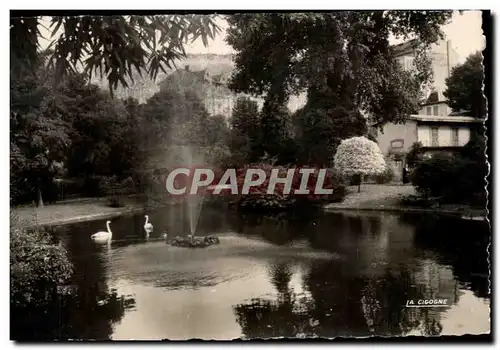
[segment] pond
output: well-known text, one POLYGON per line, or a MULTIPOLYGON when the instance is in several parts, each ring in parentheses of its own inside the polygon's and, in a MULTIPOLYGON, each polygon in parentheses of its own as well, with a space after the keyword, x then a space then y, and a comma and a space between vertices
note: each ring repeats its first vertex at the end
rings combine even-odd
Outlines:
POLYGON ((282 219, 258 216, 242 216, 230 211, 204 207, 199 219, 196 235, 216 234, 221 243, 204 249, 193 249, 169 246, 161 237, 165 229, 171 236, 184 231, 186 220, 183 209, 173 207, 148 214, 155 229, 147 238, 143 232, 144 214, 112 219, 113 242, 108 246, 92 242, 89 235, 105 229, 105 220, 57 227, 52 229, 68 249, 75 268, 72 288, 74 292, 73 299, 40 318, 33 315, 13 315, 13 339, 24 340, 81 339, 112 340, 207 339, 225 340, 239 338, 368 336, 373 335, 452 335, 490 333, 487 252, 489 229, 487 222, 468 221, 447 217, 383 213, 379 212, 322 213, 306 218, 282 219), (409 299, 447 299, 448 307, 405 307, 409 299))

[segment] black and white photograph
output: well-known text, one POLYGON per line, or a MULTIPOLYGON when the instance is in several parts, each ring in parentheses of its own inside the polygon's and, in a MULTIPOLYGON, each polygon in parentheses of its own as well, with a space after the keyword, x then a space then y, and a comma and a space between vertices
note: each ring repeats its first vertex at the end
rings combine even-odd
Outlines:
POLYGON ((490 10, 394 10, 381 8, 377 10, 88 10, 10 10, 9 38, 10 64, 10 137, 9 156, 10 229, 9 240, 10 340, 14 343, 76 341, 207 341, 309 339, 405 339, 465 336, 471 339, 491 339, 492 257, 490 82, 490 10))

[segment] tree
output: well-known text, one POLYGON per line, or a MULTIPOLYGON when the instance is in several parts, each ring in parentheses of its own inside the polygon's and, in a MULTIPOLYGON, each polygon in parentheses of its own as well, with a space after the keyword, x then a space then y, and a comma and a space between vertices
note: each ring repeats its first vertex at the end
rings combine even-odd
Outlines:
POLYGON ((56 87, 52 86, 51 78, 55 72, 41 59, 35 75, 27 74, 11 80, 11 153, 13 189, 17 194, 15 200, 27 201, 27 193, 37 193, 37 206, 43 206, 42 195, 56 195, 55 191, 47 191, 53 184, 53 177, 66 173, 71 176, 118 175, 130 175, 138 160, 140 147, 138 134, 141 130, 136 127, 138 120, 128 113, 122 101, 112 99, 110 94, 95 85, 89 84, 83 74, 68 74, 56 87), (26 194, 25 198, 21 198, 21 194, 26 194))
POLYGON ((484 70, 482 62, 482 53, 479 51, 468 57, 464 63, 453 68, 450 75, 446 80, 447 89, 443 94, 448 100, 449 105, 455 112, 466 111, 476 118, 484 118, 486 115, 486 99, 483 92, 484 70))
MULTIPOLYGON (((37 206, 43 206, 42 190, 59 170, 59 164, 66 160, 66 152, 71 142, 69 135, 70 125, 65 117, 65 111, 58 97, 60 92, 52 89, 47 81, 52 72, 44 66, 43 56, 38 56, 36 61, 37 67, 35 74, 31 75, 25 75, 18 80, 11 79, 10 89, 11 93, 10 133, 11 149, 11 174, 14 179, 13 190, 18 193, 14 197, 25 194, 36 192, 37 206)), ((13 198, 15 202, 18 198, 13 198)))
MULTIPOLYGON (((175 60, 186 57, 184 45, 189 40, 193 41, 201 37, 204 45, 208 46, 208 38, 213 39, 220 29, 214 22, 216 16, 198 15, 170 15, 140 16, 133 15, 129 16, 53 16, 50 27, 52 30, 51 39, 54 38, 49 47, 54 49, 49 61, 55 69, 57 81, 69 72, 78 71, 82 68, 90 76, 94 73, 106 74, 111 93, 120 83, 128 88, 127 77, 133 81, 133 68, 139 72, 146 71, 154 80, 160 69, 165 72, 165 66, 170 68, 175 60), (55 38, 61 29, 63 34, 55 38)), ((40 36, 39 27, 40 19, 36 17, 23 17, 19 11, 10 21, 11 63, 11 76, 16 76, 30 70, 34 71, 40 36)))
POLYGON ((256 161, 259 157, 261 155, 259 151, 261 137, 259 128, 260 119, 257 101, 256 102, 247 97, 238 97, 232 111, 232 115, 230 121, 231 128, 230 133, 230 145, 236 162, 239 165, 256 161))
POLYGON ((304 107, 296 112, 294 116, 294 123, 296 127, 296 136, 299 149, 299 153, 298 158, 300 163, 312 165, 325 166, 331 164, 337 147, 341 140, 346 138, 365 135, 367 132, 366 120, 359 111, 338 105, 330 105, 323 103, 319 103, 312 99, 304 107))
POLYGON ((87 84, 81 89, 87 96, 83 98, 77 98, 68 105, 68 109, 74 110, 71 133, 73 144, 69 153, 69 170, 72 175, 105 175, 109 176, 116 175, 129 175, 137 160, 137 153, 140 149, 138 143, 138 130, 135 119, 128 113, 122 101, 112 99, 110 95, 96 86, 87 84))
POLYGON ((422 89, 432 78, 429 58, 426 54, 426 48, 443 34, 440 27, 451 18, 452 11, 338 11, 330 13, 241 14, 230 16, 227 41, 237 52, 234 60, 236 67, 229 84, 234 91, 260 95, 274 95, 285 101, 292 93, 305 90, 311 95, 323 95, 322 99, 330 99, 346 108, 362 109, 371 116, 375 124, 381 126, 386 122, 403 122, 406 116, 417 111, 423 95, 422 89), (395 61, 389 39, 391 35, 404 38, 416 37, 418 44, 414 70, 407 72, 395 61))
POLYGON ((413 168, 417 166, 423 159, 423 146, 421 142, 414 142, 406 155, 406 162, 409 168, 413 168))
MULTIPOLYGON (((384 172, 386 168, 386 164, 382 153, 376 143, 364 137, 354 137, 342 141, 338 147, 334 159, 334 166, 346 175, 359 175, 380 174, 384 172)), ((358 192, 360 192, 361 181, 358 185, 358 192)))
POLYGON ((276 157, 279 164, 284 164, 289 163, 295 160, 295 152, 293 152, 292 133, 292 126, 290 113, 285 105, 279 99, 274 96, 270 96, 264 103, 263 107, 260 114, 260 146, 261 154, 266 154, 271 157, 276 157))

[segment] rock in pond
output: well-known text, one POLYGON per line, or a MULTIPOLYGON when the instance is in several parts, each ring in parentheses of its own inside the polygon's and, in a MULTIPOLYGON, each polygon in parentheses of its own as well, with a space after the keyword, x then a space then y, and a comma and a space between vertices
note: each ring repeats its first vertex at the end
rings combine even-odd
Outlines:
POLYGON ((221 242, 217 237, 212 235, 208 236, 198 236, 200 237, 189 235, 186 237, 175 236, 170 242, 166 242, 173 246, 193 248, 203 248, 207 247, 211 245, 218 244, 221 242))

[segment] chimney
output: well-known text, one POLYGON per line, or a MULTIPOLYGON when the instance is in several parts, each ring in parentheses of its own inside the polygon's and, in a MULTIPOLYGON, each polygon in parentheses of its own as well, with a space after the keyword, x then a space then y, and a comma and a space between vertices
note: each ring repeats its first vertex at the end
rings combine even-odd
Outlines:
POLYGON ((189 71, 189 67, 190 69, 189 65, 185 65, 185 71, 189 71))

